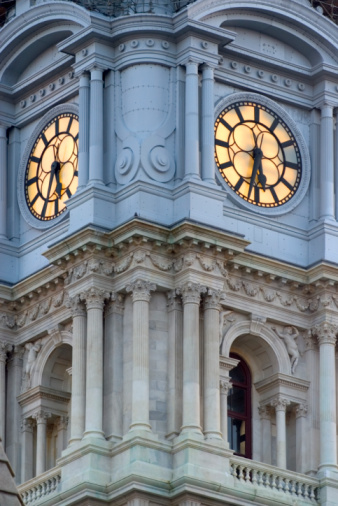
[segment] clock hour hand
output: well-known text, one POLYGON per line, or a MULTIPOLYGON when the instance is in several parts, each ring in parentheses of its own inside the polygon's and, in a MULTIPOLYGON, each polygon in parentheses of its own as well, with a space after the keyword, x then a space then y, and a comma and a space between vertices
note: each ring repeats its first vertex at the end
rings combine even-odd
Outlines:
POLYGON ((262 150, 261 149, 256 147, 253 151, 254 161, 254 162, 250 183, 248 194, 248 199, 250 199, 250 197, 255 181, 257 174, 258 171, 261 165, 261 161, 263 154, 262 150))
POLYGON ((62 184, 60 180, 60 168, 61 170, 60 162, 56 161, 54 161, 52 165, 56 166, 55 167, 54 172, 56 179, 57 184, 56 186, 55 193, 57 194, 58 198, 61 198, 62 184))

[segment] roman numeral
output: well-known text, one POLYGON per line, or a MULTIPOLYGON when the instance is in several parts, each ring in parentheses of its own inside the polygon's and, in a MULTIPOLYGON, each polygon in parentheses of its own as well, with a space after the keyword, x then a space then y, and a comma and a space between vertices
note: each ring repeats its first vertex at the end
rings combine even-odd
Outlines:
POLYGON ((34 198, 31 202, 31 206, 32 208, 38 198, 39 197, 39 193, 37 193, 34 198))
POLYGON ((30 186, 32 184, 36 183, 38 181, 38 177, 36 176, 32 178, 27 181, 27 185, 30 186))
POLYGON ((47 138, 46 138, 44 133, 42 133, 41 136, 42 141, 44 142, 45 146, 49 145, 48 144, 47 138))
POLYGON ((77 134, 74 138, 75 142, 79 141, 78 140, 79 134, 77 134))
POLYGON ((279 119, 277 118, 276 117, 272 124, 270 128, 271 131, 274 131, 279 123, 279 119))
POLYGON ((54 213, 56 215, 58 214, 59 210, 59 200, 57 200, 59 199, 55 200, 54 213))
POLYGON ((76 177, 78 177, 78 170, 75 170, 74 175, 76 177))
POLYGON ((255 106, 254 111, 254 119, 256 123, 259 123, 260 111, 259 107, 255 106))
POLYGON ((244 119, 240 110, 239 107, 235 107, 235 110, 240 121, 241 122, 245 121, 244 120, 244 119))
POLYGON ((224 141, 220 139, 216 139, 215 142, 216 145, 219 146, 223 147, 228 148, 229 146, 228 142, 224 141))
POLYGON ((293 186, 286 180, 283 178, 281 178, 280 181, 281 182, 290 190, 293 190, 293 186))
POLYGON ((234 188, 235 191, 239 191, 239 190, 242 185, 244 181, 245 180, 241 177, 240 177, 234 188))
POLYGON ((225 126, 230 132, 234 129, 222 118, 220 118, 220 124, 221 122, 223 126, 225 126))
POLYGON ((299 170, 299 165, 294 163, 288 162, 286 160, 285 165, 287 167, 295 170, 299 170))
POLYGON ((254 196, 255 194, 254 199, 257 204, 258 203, 260 202, 260 188, 257 186, 255 186, 254 189, 254 196))
POLYGON ((294 145, 294 142, 291 140, 287 141, 286 141, 280 145, 283 147, 284 148, 294 145))
POLYGON ((40 162, 40 159, 38 157, 32 156, 31 155, 30 160, 31 162, 38 163, 40 162))
POLYGON ((230 161, 225 163, 224 163, 219 166, 221 170, 222 169, 226 169, 233 166, 232 162, 230 161))
POLYGON ((274 189, 275 188, 270 188, 270 191, 273 198, 276 204, 277 202, 278 204, 279 200, 278 197, 274 189))
POLYGON ((55 122, 55 134, 58 135, 59 135, 59 120, 58 118, 55 122))
POLYGON ((69 199, 72 195, 71 191, 70 191, 68 187, 65 192, 67 195, 69 199))
POLYGON ((67 133, 69 133, 73 120, 73 118, 70 118, 67 128, 67 133))

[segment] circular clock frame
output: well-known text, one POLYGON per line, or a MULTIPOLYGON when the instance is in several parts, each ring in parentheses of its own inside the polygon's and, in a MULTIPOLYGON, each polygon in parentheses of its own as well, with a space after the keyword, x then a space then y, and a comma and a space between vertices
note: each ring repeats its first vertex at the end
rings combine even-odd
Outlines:
MULTIPOLYGON (((67 207, 62 205, 63 209, 54 216, 44 218, 43 216, 39 217, 37 213, 30 209, 30 204, 28 194, 27 175, 32 154, 41 135, 46 129, 57 118, 68 117, 74 117, 78 122, 78 107, 72 104, 64 104, 55 107, 43 116, 36 126, 29 139, 26 146, 19 170, 18 185, 18 201, 20 210, 27 223, 33 227, 39 229, 46 229, 58 223, 66 217, 68 213, 67 207)), ((62 173, 62 167, 59 166, 55 171, 53 183, 51 180, 51 169, 42 174, 41 180, 39 184, 45 186, 44 191, 48 197, 56 190, 58 181, 60 182, 61 176, 55 177, 58 169, 62 173)), ((54 144, 57 137, 52 135, 47 141, 46 148, 57 149, 54 144)), ((60 201, 65 191, 64 187, 61 192, 60 186, 58 190, 60 197, 60 201)), ((31 184, 33 189, 38 184, 34 182, 31 184)), ((75 193, 76 189, 69 195, 66 196, 69 197, 75 193)), ((76 155, 76 163, 78 160, 78 152, 76 155)), ((48 156, 44 155, 47 162, 48 156)), ((74 163, 73 156, 71 163, 74 163)), ((58 141, 62 141, 61 136, 58 141)), ((36 166, 39 166, 37 161, 36 166)))
POLYGON ((263 96, 252 93, 235 93, 221 100, 216 107, 215 130, 215 160, 217 177, 223 187, 227 189, 229 198, 246 210, 267 216, 274 216, 284 214, 291 211, 302 201, 308 188, 310 177, 310 158, 305 141, 298 127, 291 117, 278 104, 263 96), (238 118, 232 118, 231 132, 224 127, 223 131, 227 132, 228 138, 217 137, 217 128, 219 124, 219 120, 229 112, 246 105, 252 105, 262 111, 261 117, 269 117, 269 121, 264 126, 264 121, 260 119, 259 128, 254 129, 255 117, 251 121, 238 118), (224 167, 229 167, 232 177, 226 177, 227 169, 221 168, 217 153, 216 139, 223 140, 223 145, 219 150, 229 154, 229 162, 224 158, 224 167), (234 132, 246 131, 245 145, 237 146, 234 132), (274 131, 277 124, 285 139, 289 139, 289 147, 280 140, 274 131), (265 156, 268 144, 270 148, 271 155, 265 156), (241 169, 236 172, 235 156, 238 161, 236 166, 241 169), (285 169, 289 175, 290 181, 284 175, 285 169), (274 188, 281 181, 276 193, 274 188), (275 124, 271 127, 270 122, 275 124), (253 178, 252 173, 256 172, 253 178), (287 165, 291 167, 286 169, 287 165))

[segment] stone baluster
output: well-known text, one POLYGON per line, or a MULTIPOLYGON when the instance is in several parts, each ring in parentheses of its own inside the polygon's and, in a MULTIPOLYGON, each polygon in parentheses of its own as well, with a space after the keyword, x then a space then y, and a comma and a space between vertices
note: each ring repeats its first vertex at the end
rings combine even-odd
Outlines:
POLYGON ((203 357, 204 361, 203 403, 204 415, 204 433, 206 438, 210 439, 214 438, 221 439, 220 424, 220 402, 219 379, 219 320, 221 291, 208 289, 207 293, 204 300, 204 353, 203 357))
POLYGON ((132 417, 130 430, 145 430, 150 431, 151 427, 149 421, 149 304, 151 296, 151 291, 156 290, 156 285, 146 281, 138 279, 126 287, 127 292, 132 292, 133 308, 133 365, 132 388, 132 417))
POLYGON ((49 418, 50 414, 43 411, 38 411, 34 416, 36 423, 37 427, 36 446, 36 475, 38 476, 46 471, 46 446, 47 440, 46 442, 47 432, 47 419, 49 418))
POLYGON ((290 402, 286 399, 279 396, 270 404, 275 408, 276 416, 276 442, 277 462, 276 464, 278 468, 286 469, 286 408, 289 403, 290 402))
POLYGON ((183 363, 182 359, 183 355, 182 316, 182 304, 181 300, 177 295, 175 290, 168 293, 168 309, 169 331, 168 339, 169 343, 168 354, 168 416, 167 439, 178 435, 182 422, 182 386, 183 363))
POLYGON ((73 325, 73 345, 72 368, 72 385, 71 410, 70 445, 82 439, 85 429, 86 397, 86 308, 78 295, 68 300, 70 301, 66 304, 72 309, 73 325))
POLYGON ((200 416, 200 349, 199 326, 199 312, 201 293, 206 293, 206 288, 198 284, 189 282, 178 290, 182 294, 183 308, 183 422, 181 430, 185 433, 193 432, 201 435, 200 416))
POLYGON ((227 398, 231 385, 230 378, 226 379, 221 379, 219 383, 220 391, 220 420, 222 437, 227 444, 227 448, 229 446, 228 439, 228 428, 227 405, 227 398))
POLYGON ((320 153, 320 168, 321 172, 320 183, 320 219, 326 219, 333 220, 335 211, 334 206, 334 136, 333 113, 333 108, 331 104, 324 103, 321 108, 320 142, 321 146, 320 153))
POLYGON ((91 69, 90 92, 90 133, 89 156, 89 178, 91 183, 96 183, 103 184, 103 104, 103 69, 95 67, 91 69))
POLYGON ((33 420, 30 418, 23 418, 21 424, 21 482, 27 481, 33 478, 33 420))
POLYGON ((260 417, 261 437, 261 459, 263 463, 271 464, 271 407, 266 405, 258 407, 260 417))
POLYGON ((7 127, 0 123, 0 239, 7 239, 7 127))
POLYGON ((79 188, 85 187, 88 181, 89 175, 89 126, 90 122, 89 118, 90 106, 90 88, 89 73, 85 72, 81 74, 79 82, 79 152, 78 156, 79 174, 79 180, 78 184, 79 188))
POLYGON ((304 474, 307 471, 306 466, 309 464, 306 456, 307 454, 307 433, 308 435, 307 426, 307 415, 308 409, 307 405, 303 404, 298 404, 296 407, 296 471, 304 474))
POLYGON ((337 464, 336 431, 336 377, 335 350, 336 338, 338 330, 337 326, 325 322, 313 328, 313 335, 317 337, 319 343, 320 363, 319 394, 320 416, 320 467, 332 467, 336 468, 337 464))
POLYGON ((117 441, 121 439, 123 434, 123 328, 124 296, 121 294, 112 294, 111 299, 105 310, 105 337, 104 360, 104 423, 105 431, 108 440, 117 441))
POLYGON ((193 179, 200 180, 199 169, 199 98, 198 67, 198 63, 190 60, 186 64, 186 77, 185 100, 185 179, 193 179))
POLYGON ((109 298, 109 294, 98 288, 92 287, 85 292, 81 294, 81 300, 84 300, 87 308, 87 344, 86 367, 86 404, 85 427, 84 438, 104 438, 103 425, 103 315, 104 301, 109 298))
POLYGON ((214 149, 214 69, 209 65, 203 63, 202 70, 202 121, 201 158, 201 169, 203 182, 204 181, 215 184, 215 172, 214 149))

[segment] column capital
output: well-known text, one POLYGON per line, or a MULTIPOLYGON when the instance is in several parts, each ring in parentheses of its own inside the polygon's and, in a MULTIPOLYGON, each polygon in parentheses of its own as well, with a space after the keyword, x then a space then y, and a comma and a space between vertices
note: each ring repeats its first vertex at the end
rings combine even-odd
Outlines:
POLYGON ((32 415, 33 420, 34 419, 35 419, 37 424, 47 424, 47 419, 51 417, 51 414, 52 413, 41 410, 36 412, 32 415))
POLYGON ((274 407, 276 412, 279 411, 286 412, 286 408, 290 403, 291 402, 287 399, 279 396, 271 402, 271 406, 274 407))
POLYGON ((112 293, 110 298, 106 306, 105 313, 106 315, 115 314, 123 315, 124 309, 124 298, 125 298, 123 294, 117 293, 113 292, 115 293, 112 293))
POLYGON ((22 418, 21 421, 21 431, 23 432, 27 431, 28 432, 32 432, 33 428, 33 422, 32 418, 22 418))
POLYGON ((81 316, 86 316, 86 311, 84 303, 81 299, 81 298, 80 294, 78 294, 72 297, 68 297, 65 303, 66 307, 71 309, 72 317, 81 316))
POLYGON ((230 379, 221 379, 219 383, 220 387, 220 391, 221 395, 225 395, 227 396, 231 387, 231 383, 230 379))
POLYGON ((87 309, 98 309, 103 310, 104 304, 106 300, 110 298, 110 294, 104 290, 95 287, 91 287, 85 291, 80 294, 80 300, 85 302, 87 309))
POLYGON ((138 301, 150 302, 151 292, 156 290, 156 284, 141 279, 137 279, 136 281, 126 286, 126 292, 132 292, 132 296, 133 302, 138 301))
POLYGON ((167 296, 168 304, 167 303, 168 310, 169 312, 175 310, 182 310, 182 303, 180 298, 179 298, 177 293, 176 290, 172 290, 172 291, 167 292, 167 296))
POLYGON ((60 416, 57 421, 57 429, 60 430, 66 429, 68 425, 69 419, 69 417, 67 416, 60 416))
POLYGON ((338 331, 338 327, 336 325, 326 322, 324 322, 318 325, 317 325, 312 329, 312 333, 314 337, 317 337, 319 344, 320 345, 324 344, 328 344, 335 345, 336 343, 337 335, 338 331))
POLYGON ((200 304, 201 294, 206 293, 207 289, 206 287, 201 285, 198 283, 187 282, 189 283, 187 283, 176 290, 176 293, 182 296, 183 304, 189 303, 200 304))
POLYGON ((267 405, 263 405, 258 407, 258 411, 261 419, 270 420, 271 420, 271 406, 267 405))
POLYGON ((7 342, 3 341, 0 341, 0 362, 6 363, 7 357, 8 352, 12 351, 13 346, 7 342))
POLYGON ((298 404, 295 409, 296 417, 296 418, 305 417, 307 416, 308 408, 307 404, 301 403, 302 404, 298 404))
POLYGON ((204 309, 214 309, 218 311, 220 311, 221 307, 220 306, 220 301, 222 297, 223 293, 221 290, 215 290, 208 288, 204 299, 204 309))

